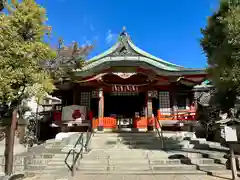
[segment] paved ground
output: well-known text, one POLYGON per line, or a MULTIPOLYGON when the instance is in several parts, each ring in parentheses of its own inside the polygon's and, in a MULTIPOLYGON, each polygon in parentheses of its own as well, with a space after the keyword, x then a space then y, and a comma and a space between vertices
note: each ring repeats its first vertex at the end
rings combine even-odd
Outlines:
POLYGON ((71 179, 66 179, 62 178, 57 180, 225 180, 232 179, 229 177, 217 177, 202 175, 151 175, 153 176, 145 175, 75 175, 77 176, 71 179))
MULTIPOLYGON (((55 180, 231 180, 231 176, 225 176, 221 175, 221 177, 212 176, 202 175, 150 175, 152 176, 146 175, 82 175, 79 173, 80 174, 76 174, 76 176, 72 178, 59 178, 55 180)), ((38 180, 34 177, 32 178, 29 177, 23 180, 38 180)))

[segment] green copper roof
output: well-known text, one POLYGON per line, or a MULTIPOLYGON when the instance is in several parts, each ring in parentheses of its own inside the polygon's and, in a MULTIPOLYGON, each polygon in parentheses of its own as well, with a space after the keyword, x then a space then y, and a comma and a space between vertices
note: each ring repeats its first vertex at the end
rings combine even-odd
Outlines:
POLYGON ((197 71, 201 72, 205 71, 202 69, 193 69, 185 68, 181 66, 165 61, 150 54, 142 50, 135 45, 130 38, 128 34, 124 31, 120 34, 118 41, 111 48, 104 52, 94 57, 87 61, 86 65, 81 69, 75 71, 81 72, 85 72, 84 71, 89 75, 89 71, 96 69, 97 70, 105 68, 103 67, 108 67, 112 65, 119 66, 117 65, 130 66, 133 64, 137 65, 144 64, 148 65, 150 67, 164 71, 175 72, 180 72, 187 71, 192 72, 197 71))

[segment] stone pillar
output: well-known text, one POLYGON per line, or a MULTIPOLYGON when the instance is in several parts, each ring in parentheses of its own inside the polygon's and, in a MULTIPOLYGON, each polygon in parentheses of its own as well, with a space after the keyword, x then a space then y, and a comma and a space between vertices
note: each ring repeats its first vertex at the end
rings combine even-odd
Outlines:
POLYGON ((103 89, 101 89, 103 88, 99 89, 99 100, 98 113, 98 117, 99 121, 98 126, 98 131, 103 131, 104 129, 103 119, 104 115, 104 100, 103 89))
POLYGON ((26 120, 22 119, 19 119, 18 122, 17 131, 17 135, 19 139, 20 143, 22 143, 22 141, 23 141, 26 134, 26 128, 27 124, 26 120))

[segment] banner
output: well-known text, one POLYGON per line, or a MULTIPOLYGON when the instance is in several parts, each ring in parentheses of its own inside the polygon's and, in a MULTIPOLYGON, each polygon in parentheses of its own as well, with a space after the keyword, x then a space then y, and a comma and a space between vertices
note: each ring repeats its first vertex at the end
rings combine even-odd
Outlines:
POLYGON ((80 121, 80 122, 84 120, 86 120, 86 106, 72 105, 70 106, 66 106, 62 108, 62 121, 80 121))

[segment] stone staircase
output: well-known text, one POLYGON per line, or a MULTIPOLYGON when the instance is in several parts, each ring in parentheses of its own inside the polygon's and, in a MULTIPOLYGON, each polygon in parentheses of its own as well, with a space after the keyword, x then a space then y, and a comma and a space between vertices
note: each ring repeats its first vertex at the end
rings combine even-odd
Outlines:
MULTIPOLYGON (((24 174, 29 177, 36 176, 36 177, 43 174, 54 174, 59 175, 59 171, 60 172, 63 170, 65 172, 67 168, 64 162, 66 155, 71 148, 73 147, 77 140, 80 134, 81 133, 76 133, 67 138, 65 138, 61 140, 50 140, 45 143, 45 144, 30 148, 29 148, 28 152, 22 153, 14 156, 14 164, 13 173, 16 174, 24 174)), ((1 171, 3 175, 4 169, 4 156, 0 156, 0 161, 2 161, 1 166, 1 171)), ((71 163, 71 159, 69 159, 69 163, 71 163)))
POLYGON ((91 142, 92 151, 83 158, 80 162, 79 171, 84 174, 110 174, 114 173, 123 174, 166 174, 170 173, 189 174, 204 174, 209 173, 213 174, 220 173, 230 173, 230 171, 226 169, 226 159, 223 157, 228 149, 223 147, 217 143, 208 142, 203 139, 198 139, 189 134, 180 135, 175 133, 164 133, 164 149, 162 151, 161 142, 155 133, 107 133, 96 133, 91 142), (214 150, 210 151, 212 147, 214 150))
MULTIPOLYGON (((83 154, 83 159, 79 160, 77 170, 78 168, 80 174, 92 175, 103 174, 141 174, 145 175, 156 174, 209 174, 218 175, 225 174, 230 174, 230 171, 226 169, 227 160, 226 158, 227 148, 221 146, 219 143, 209 142, 204 139, 197 138, 191 133, 164 132, 163 134, 164 150, 161 141, 155 133, 102 133, 96 132, 92 138, 90 144, 91 152, 83 154)), ((51 179, 53 180, 71 176, 64 162, 66 155, 76 142, 80 134, 76 134, 62 140, 52 140, 43 145, 31 149, 24 157, 24 166, 18 172, 24 173, 28 176, 33 176, 37 179, 51 179)), ((71 158, 69 158, 69 164, 71 164, 71 158)))

